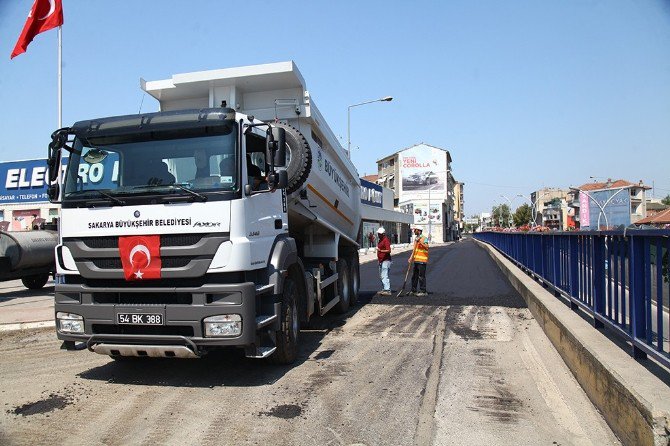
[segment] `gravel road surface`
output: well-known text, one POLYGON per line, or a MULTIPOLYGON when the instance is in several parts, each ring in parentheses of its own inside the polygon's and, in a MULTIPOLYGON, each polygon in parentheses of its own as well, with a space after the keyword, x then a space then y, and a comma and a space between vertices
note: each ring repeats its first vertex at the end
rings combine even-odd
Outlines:
MULTIPOLYGON (((86 351, 72 352, 61 351, 52 329, 0 333, 0 399, 4 408, 0 417, 0 444, 134 444, 383 445, 520 445, 605 445, 618 443, 515 292, 484 251, 471 241, 431 249, 427 297, 381 297, 373 294, 379 288, 376 263, 361 265, 364 295, 358 305, 347 314, 317 318, 311 329, 302 331, 302 348, 299 360, 288 368, 245 359, 232 350, 198 360, 143 360, 119 362, 86 351)), ((409 253, 395 255, 391 285, 397 289, 402 283, 409 253)))

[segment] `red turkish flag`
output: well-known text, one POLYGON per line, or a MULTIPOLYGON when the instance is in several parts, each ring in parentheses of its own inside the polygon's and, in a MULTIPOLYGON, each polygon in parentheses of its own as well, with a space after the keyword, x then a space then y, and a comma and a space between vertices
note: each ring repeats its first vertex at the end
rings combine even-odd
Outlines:
POLYGON ((119 237, 118 243, 120 256, 123 267, 125 279, 129 281, 135 280, 156 279, 161 278, 160 236, 155 235, 149 236, 125 236, 119 237))
POLYGON ((32 7, 20 36, 10 57, 11 59, 20 54, 24 53, 29 45, 37 34, 44 32, 64 24, 62 6, 62 0, 35 0, 32 7))

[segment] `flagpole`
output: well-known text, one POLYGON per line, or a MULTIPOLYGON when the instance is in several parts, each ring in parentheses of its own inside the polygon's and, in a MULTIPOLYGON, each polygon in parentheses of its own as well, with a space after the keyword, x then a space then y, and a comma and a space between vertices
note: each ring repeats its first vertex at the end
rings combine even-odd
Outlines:
POLYGON ((62 26, 59 26, 58 29, 58 125, 58 129, 62 128, 62 26))

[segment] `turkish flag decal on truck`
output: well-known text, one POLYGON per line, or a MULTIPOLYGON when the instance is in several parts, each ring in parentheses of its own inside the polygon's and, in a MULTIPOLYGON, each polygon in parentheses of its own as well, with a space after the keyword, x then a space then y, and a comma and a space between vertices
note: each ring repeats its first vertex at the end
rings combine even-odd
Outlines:
POLYGON ((150 236, 125 236, 119 237, 118 243, 120 256, 123 267, 125 279, 129 281, 134 280, 159 279, 161 275, 160 240, 160 236, 156 235, 150 236))

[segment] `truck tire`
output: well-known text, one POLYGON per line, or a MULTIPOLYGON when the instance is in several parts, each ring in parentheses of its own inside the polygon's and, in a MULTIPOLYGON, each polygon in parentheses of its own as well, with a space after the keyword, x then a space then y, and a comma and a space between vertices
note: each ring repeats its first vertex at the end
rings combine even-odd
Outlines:
POLYGON ((287 194, 291 194, 300 188, 306 180, 311 170, 312 162, 312 154, 308 142, 301 132, 287 123, 277 122, 275 126, 285 129, 286 135, 287 155, 287 165, 286 169, 288 177, 288 185, 286 190, 287 194))
POLYGON ((271 363, 276 364, 289 364, 294 362, 297 357, 298 351, 298 345, 299 327, 300 323, 298 313, 298 289, 296 284, 291 277, 287 277, 284 281, 282 297, 281 296, 280 328, 276 333, 276 351, 268 358, 271 363))
POLYGON ((46 283, 48 282, 49 278, 49 274, 42 274, 38 275, 35 275, 22 278, 22 282, 26 288, 30 289, 35 290, 43 288, 46 283))
POLYGON ((358 301, 360 286, 360 275, 359 260, 357 252, 356 254, 352 255, 349 262, 350 264, 350 294, 351 292, 350 303, 351 305, 355 305, 358 301))
POLYGON ((344 313, 348 311, 351 303, 351 288, 350 271, 347 263, 344 258, 340 258, 337 262, 337 271, 338 275, 337 284, 340 299, 334 308, 339 313, 344 313))

